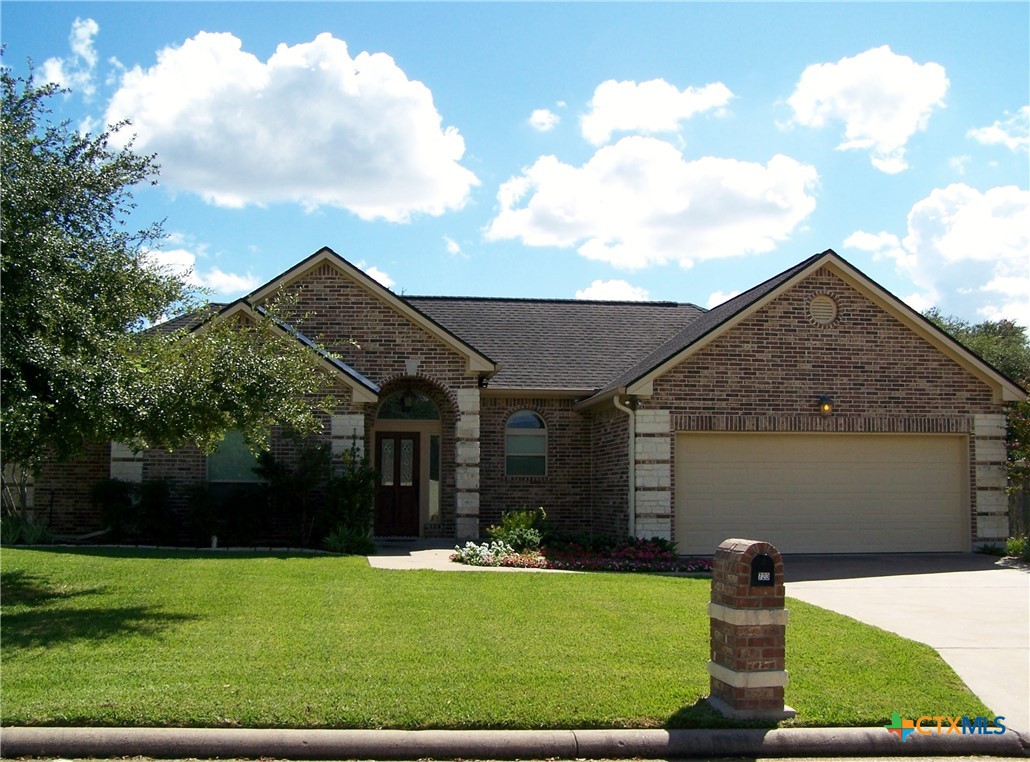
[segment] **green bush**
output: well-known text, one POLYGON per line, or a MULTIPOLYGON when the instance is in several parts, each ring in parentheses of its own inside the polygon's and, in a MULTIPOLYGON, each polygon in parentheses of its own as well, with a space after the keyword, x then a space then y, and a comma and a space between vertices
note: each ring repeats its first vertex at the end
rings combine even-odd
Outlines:
POLYGON ((254 471, 265 482, 264 491, 267 505, 272 513, 287 518, 297 529, 296 538, 300 545, 306 547, 310 545, 319 519, 320 510, 317 500, 319 491, 324 489, 331 473, 331 450, 329 444, 314 444, 309 442, 301 445, 294 463, 290 464, 280 461, 270 452, 263 452, 258 456, 259 462, 254 471))
POLYGON ((217 493, 211 484, 206 482, 192 485, 187 492, 187 499, 186 525, 192 539, 201 547, 207 547, 214 538, 225 535, 226 523, 223 497, 217 493))
POLYGON ((367 530, 363 531, 340 524, 335 527, 325 538, 323 543, 326 549, 335 553, 354 555, 370 555, 376 553, 376 546, 367 530))
POLYGON ((175 533, 175 524, 170 502, 171 485, 163 479, 136 483, 110 478, 97 481, 90 490, 90 503, 100 511, 101 522, 108 530, 107 539, 115 543, 130 541, 156 543, 172 543, 175 533))
POLYGON ((141 483, 137 489, 138 499, 137 510, 139 535, 142 540, 156 544, 172 544, 175 533, 175 523, 170 501, 171 485, 167 480, 153 480, 141 483))
POLYGON ((53 534, 47 526, 30 522, 20 515, 10 514, 3 517, 0 521, 0 544, 7 546, 12 545, 29 545, 48 544, 53 542, 53 534))
POLYGON ((108 539, 116 544, 135 535, 138 527, 138 517, 135 502, 134 487, 132 483, 114 478, 108 478, 95 482, 90 491, 90 503, 99 510, 101 522, 108 531, 108 539))
POLYGON ((1030 560, 1030 537, 1024 536, 1020 537, 1010 537, 1006 542, 1006 555, 1016 557, 1025 560, 1030 560))
POLYGON ((369 466, 367 459, 359 457, 354 448, 343 454, 341 463, 326 485, 326 498, 322 507, 322 522, 332 532, 342 526, 356 534, 371 535, 374 516, 376 471, 369 466))
POLYGON ((517 552, 529 551, 538 549, 541 543, 542 533, 540 526, 546 518, 546 512, 541 506, 534 510, 524 510, 507 512, 502 515, 500 526, 492 526, 487 529, 487 535, 491 540, 510 546, 517 552))

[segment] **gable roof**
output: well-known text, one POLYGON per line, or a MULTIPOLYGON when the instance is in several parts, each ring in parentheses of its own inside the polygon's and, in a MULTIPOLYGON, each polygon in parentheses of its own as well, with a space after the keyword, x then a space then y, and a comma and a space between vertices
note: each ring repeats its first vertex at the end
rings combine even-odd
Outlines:
POLYGON ((307 258, 253 291, 246 298, 251 304, 257 304, 273 296, 279 290, 327 262, 342 272, 360 287, 438 339, 453 350, 466 358, 469 372, 490 376, 497 372, 497 363, 474 347, 461 339, 449 329, 418 309, 408 300, 398 295, 372 278, 328 247, 324 247, 307 258))
POLYGON ((466 341, 500 362, 500 370, 490 381, 489 388, 551 390, 591 394, 645 354, 704 314, 702 309, 694 305, 669 302, 603 302, 580 300, 561 300, 412 296, 407 301, 466 341))
POLYGON ((832 250, 828 249, 805 260, 705 313, 617 376, 596 394, 581 404, 587 406, 619 394, 649 394, 654 380, 729 330, 820 268, 826 267, 851 286, 892 315, 943 353, 959 363, 991 388, 997 402, 1024 400, 1027 393, 1017 384, 874 281, 866 276, 832 250))
MULTIPOLYGON (((998 402, 1027 399, 1025 390, 831 250, 814 255, 708 311, 689 303, 420 296, 399 296, 326 247, 241 299, 212 311, 220 318, 241 310, 261 310, 253 305, 272 296, 279 289, 327 261, 359 285, 467 358, 469 372, 490 378, 489 388, 579 397, 584 408, 619 395, 650 395, 654 380, 710 343, 823 266, 988 385, 998 402)), ((317 352, 322 363, 336 371, 355 392, 355 401, 376 401, 380 388, 348 365, 324 351, 293 327, 279 320, 279 327, 317 352)), ((211 312, 198 311, 154 327, 161 330, 194 329, 211 319, 211 312)))
MULTIPOLYGON (((320 364, 341 379, 352 391, 352 400, 356 403, 376 402, 381 388, 343 361, 329 353, 287 323, 270 315, 262 306, 254 307, 245 297, 223 306, 220 310, 198 311, 181 317, 191 319, 182 326, 189 332, 202 331, 215 320, 222 320, 237 315, 243 315, 253 321, 268 316, 280 331, 296 340, 314 352, 320 364)), ((163 327, 174 321, 168 321, 163 327)))

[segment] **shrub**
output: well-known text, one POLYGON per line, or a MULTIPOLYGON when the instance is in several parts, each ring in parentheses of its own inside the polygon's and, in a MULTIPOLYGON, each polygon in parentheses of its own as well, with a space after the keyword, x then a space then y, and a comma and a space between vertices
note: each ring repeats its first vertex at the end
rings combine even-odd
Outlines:
POLYGON ((607 549, 599 551, 570 543, 563 544, 560 550, 549 547, 539 550, 518 551, 506 542, 495 540, 488 544, 467 543, 464 547, 456 546, 449 560, 474 566, 493 566, 584 571, 667 572, 711 572, 711 558, 680 558, 675 553, 675 544, 660 538, 647 539, 627 538, 617 542, 609 541, 607 549))
POLYGON ((516 551, 520 552, 536 550, 541 545, 542 533, 539 527, 546 518, 546 512, 541 506, 534 510, 526 510, 507 512, 503 514, 500 526, 492 526, 487 529, 487 534, 490 539, 510 546, 516 551))
POLYGON ((47 525, 33 523, 20 515, 11 514, 3 517, 0 523, 0 545, 30 545, 47 544, 53 542, 53 534, 47 525))
POLYGON ((214 540, 217 536, 223 523, 221 512, 221 504, 208 483, 199 483, 189 489, 187 495, 187 525, 194 539, 203 547, 214 540))
POLYGON ((516 553, 514 549, 502 541, 496 540, 488 544, 484 543, 478 545, 470 541, 463 547, 455 546, 455 552, 450 556, 449 560, 474 566, 500 566, 503 559, 516 553))
POLYGON ((114 478, 97 481, 90 490, 90 503, 99 510, 102 524, 108 529, 108 539, 115 543, 130 541, 171 542, 176 531, 170 503, 171 484, 163 480, 153 480, 140 483, 128 482, 114 478))
POLYGON ((376 471, 370 467, 367 458, 358 457, 357 449, 353 448, 343 454, 341 464, 329 480, 326 489, 326 499, 323 504, 321 516, 323 523, 333 531, 342 526, 354 533, 367 535, 371 533, 374 514, 376 471))
POLYGON ((353 555, 370 555, 376 552, 375 543, 367 531, 356 530, 340 523, 325 538, 323 544, 330 552, 353 555))
POLYGON ((1024 536, 1020 537, 1011 537, 1006 540, 1006 555, 1016 557, 1022 560, 1030 560, 1030 537, 1024 536))
POLYGON ((144 482, 138 486, 138 503, 137 507, 138 529, 141 539, 158 544, 173 542, 175 533, 175 524, 170 503, 171 484, 164 479, 144 482))
POLYGON ((310 545, 320 511, 319 506, 313 503, 316 493, 324 488, 331 475, 331 450, 328 444, 316 444, 308 442, 301 445, 295 461, 291 464, 279 460, 270 452, 262 452, 258 457, 258 466, 253 470, 265 482, 264 495, 271 512, 295 522, 297 533, 296 538, 302 546, 310 545))
POLYGON ((136 533, 138 520, 134 497, 134 484, 113 477, 95 482, 90 491, 90 503, 99 510, 102 524, 109 530, 108 537, 114 543, 121 542, 136 533))

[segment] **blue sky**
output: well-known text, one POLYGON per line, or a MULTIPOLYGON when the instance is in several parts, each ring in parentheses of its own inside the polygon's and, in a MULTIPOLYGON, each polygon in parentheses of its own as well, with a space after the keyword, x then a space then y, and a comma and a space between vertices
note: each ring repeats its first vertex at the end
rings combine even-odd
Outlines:
POLYGON ((5 65, 24 75, 30 58, 38 78, 59 81, 73 91, 52 103, 58 116, 85 130, 129 118, 138 149, 158 154, 160 186, 136 191, 141 220, 164 220, 170 239, 153 258, 171 267, 192 267, 192 278, 222 300, 245 293, 326 245, 403 294, 674 300, 710 306, 830 247, 919 310, 932 306, 972 321, 1006 317, 1030 326, 1030 6, 1026 3, 658 3, 654 4, 3 2, 0 12, 5 65))

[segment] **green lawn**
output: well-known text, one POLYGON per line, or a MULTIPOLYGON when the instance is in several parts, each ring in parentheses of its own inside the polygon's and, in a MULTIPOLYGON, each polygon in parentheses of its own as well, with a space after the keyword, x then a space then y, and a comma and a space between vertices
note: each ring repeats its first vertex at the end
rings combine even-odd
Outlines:
MULTIPOLYGON (((714 727, 721 722, 697 701, 708 692, 708 580, 619 574, 457 573, 373 570, 362 558, 123 550, 5 550, 1 556, 2 724, 447 728, 714 727)), ((787 665, 791 679, 786 702, 798 710, 796 725, 886 725, 891 714, 984 715, 990 713, 931 649, 791 599, 787 665)))

